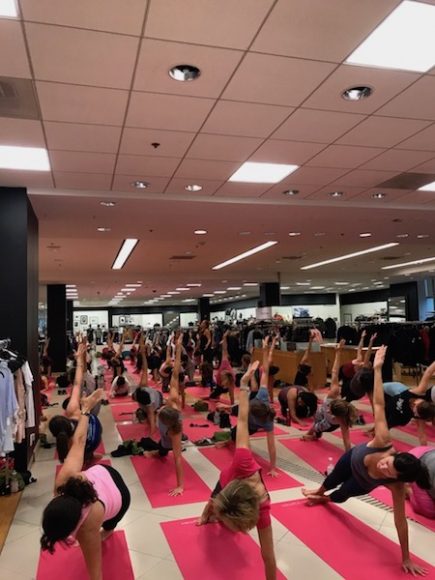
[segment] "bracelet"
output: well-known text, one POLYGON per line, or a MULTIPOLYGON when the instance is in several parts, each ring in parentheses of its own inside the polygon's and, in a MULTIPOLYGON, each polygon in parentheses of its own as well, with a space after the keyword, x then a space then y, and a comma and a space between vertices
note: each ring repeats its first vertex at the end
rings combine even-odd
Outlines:
POLYGON ((241 385, 240 388, 241 391, 245 391, 249 392, 250 391, 250 387, 246 385, 241 385))
POLYGON ((84 416, 85 416, 89 417, 91 414, 90 412, 86 411, 81 411, 81 415, 84 416))

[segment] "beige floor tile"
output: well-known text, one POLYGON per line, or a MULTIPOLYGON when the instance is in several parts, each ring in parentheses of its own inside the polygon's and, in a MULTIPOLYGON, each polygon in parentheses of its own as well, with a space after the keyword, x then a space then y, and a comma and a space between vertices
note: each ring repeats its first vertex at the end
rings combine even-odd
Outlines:
POLYGON ((157 564, 157 565, 147 572, 136 579, 138 580, 183 580, 183 577, 176 563, 167 560, 163 560, 157 564))

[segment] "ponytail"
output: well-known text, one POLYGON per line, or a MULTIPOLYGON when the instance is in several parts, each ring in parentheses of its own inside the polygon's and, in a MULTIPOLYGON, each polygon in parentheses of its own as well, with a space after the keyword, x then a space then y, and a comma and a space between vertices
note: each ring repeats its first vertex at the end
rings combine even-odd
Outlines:
POLYGON ((57 488, 57 492, 61 495, 76 499, 81 503, 81 507, 85 507, 94 502, 97 501, 98 497, 94 487, 88 480, 77 477, 70 477, 65 483, 57 488))
POLYGON ((63 463, 69 451, 69 441, 74 432, 73 426, 70 421, 70 420, 63 416, 57 415, 51 419, 48 426, 51 433, 56 439, 56 448, 60 462, 63 463))
POLYGON ((417 474, 417 476, 415 482, 420 488, 427 490, 431 489, 431 484, 429 472, 425 465, 424 466, 421 462, 421 468, 417 474))
POLYGON ((398 474, 397 480, 404 482, 414 482, 423 489, 430 489, 431 485, 428 471, 421 461, 412 454, 405 452, 402 452, 395 454, 393 464, 398 474))

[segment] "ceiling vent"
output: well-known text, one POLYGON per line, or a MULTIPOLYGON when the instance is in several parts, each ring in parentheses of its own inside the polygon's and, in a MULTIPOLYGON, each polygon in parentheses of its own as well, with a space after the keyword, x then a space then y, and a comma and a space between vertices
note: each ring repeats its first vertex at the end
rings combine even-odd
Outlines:
POLYGON ((302 258, 302 256, 300 255, 293 255, 289 256, 284 256, 280 259, 285 260, 298 260, 302 258))
POLYGON ((195 256, 193 255, 175 255, 169 258, 171 260, 191 260, 195 258, 195 256))
POLYGON ((40 118, 33 81, 29 79, 22 79, 6 77, 0 77, 0 117, 10 117, 36 120, 40 118))
POLYGON ((392 261, 400 259, 403 259, 403 256, 384 256, 378 259, 386 261, 392 261))
POLYGON ((416 190, 425 185, 434 181, 435 181, 435 174, 413 173, 402 173, 376 186, 376 188, 383 189, 389 188, 390 189, 416 190))

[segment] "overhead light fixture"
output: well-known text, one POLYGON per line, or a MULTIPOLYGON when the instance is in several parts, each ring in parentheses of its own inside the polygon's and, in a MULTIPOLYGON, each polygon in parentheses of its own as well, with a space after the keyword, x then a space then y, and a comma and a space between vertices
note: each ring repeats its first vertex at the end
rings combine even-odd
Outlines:
POLYGON ((111 231, 111 228, 105 227, 98 227, 97 230, 99 232, 107 232, 111 231))
POLYGON ((207 294, 203 294, 202 297, 207 297, 209 298, 214 297, 214 294, 206 293, 207 294))
POLYGON ((187 287, 179 287, 175 289, 178 291, 187 291, 190 289, 187 287))
POLYGON ((327 260, 316 263, 302 267, 301 266, 301 270, 307 270, 315 268, 332 263, 371 253, 379 251, 393 247, 398 245, 397 241, 395 243, 390 243, 374 247, 361 251, 351 253, 327 260))
POLYGON ((346 64, 405 70, 420 72, 428 72, 435 64, 435 38, 433 32, 435 28, 435 6, 420 2, 404 0, 363 42, 346 60, 346 64))
POLYGON ((289 190, 285 190, 281 193, 286 196, 295 196, 299 194, 299 190, 295 189, 291 189, 289 190))
POLYGON ((101 201, 100 204, 101 205, 105 207, 114 207, 116 204, 116 202, 108 201, 101 201))
POLYGON ((18 16, 18 12, 16 0, 0 0, 0 17, 9 18, 17 18, 18 16))
POLYGON ((174 80, 184 82, 189 82, 195 80, 200 76, 201 72, 199 68, 193 65, 185 64, 181 64, 173 67, 169 70, 169 76, 174 80))
POLYGON ((201 185, 197 184, 190 184, 186 186, 185 185, 185 190, 189 191, 190 192, 197 192, 202 190, 203 189, 201 185))
POLYGON ((127 238, 129 239, 125 239, 112 266, 112 269, 117 270, 122 269, 130 255, 139 241, 138 239, 133 239, 127 238))
POLYGON ((130 293, 136 291, 136 288, 131 288, 125 287, 127 288, 122 288, 121 290, 122 292, 126 292, 130 293))
POLYGON ((418 234, 417 237, 419 239, 424 239, 429 237, 429 234, 418 234))
POLYGON ((429 183, 419 188, 418 187, 418 191, 428 191, 435 192, 435 181, 430 183, 429 183))
POLYGON ((0 145, 0 169, 22 170, 43 171, 50 171, 50 165, 47 150, 43 148, 0 145))
POLYGON ((359 237, 363 238, 367 238, 372 236, 372 234, 368 232, 363 232, 365 233, 361 233, 360 232, 359 237))
POLYGON ((178 291, 170 291, 166 294, 173 296, 171 295, 177 295, 181 293, 178 291))
POLYGON ((232 291, 241 290, 241 287, 228 287, 227 289, 228 291, 232 291))
POLYGON ((230 182, 264 183, 277 183, 281 181, 286 177, 295 171, 299 167, 295 165, 251 162, 245 162, 229 179, 230 182))
POLYGON ((409 236, 409 234, 407 233, 403 233, 401 234, 397 234, 396 237, 399 238, 408 238, 409 236))
POLYGON ((243 286, 248 287, 254 287, 258 286, 258 283, 247 283, 249 282, 245 283, 244 282, 243 286))
POLYGON ((213 294, 224 294, 227 292, 222 290, 218 290, 213 292, 215 293, 213 294))
POLYGON ((317 232, 313 234, 315 235, 313 236, 318 237, 322 237, 326 235, 325 232, 317 232))
POLYGON ((380 269, 384 270, 387 270, 402 267, 414 265, 419 265, 425 263, 430 262, 435 260, 435 257, 428 257, 430 258, 425 258, 418 260, 411 261, 404 263, 397 264, 383 267, 380 269))
POLYGON ((335 285, 342 285, 342 286, 350 284, 347 282, 334 282, 335 285))
POLYGON ((288 286, 281 286, 280 289, 283 290, 288 290, 291 288, 288 286))
POLYGON ((312 285, 311 290, 318 290, 325 289, 325 286, 313 286, 312 285))
POLYGON ((345 100, 352 101, 358 101, 369 97, 373 93, 373 89, 368 86, 354 86, 356 87, 351 87, 343 91, 342 96, 345 100))
POLYGON ((382 199, 386 197, 386 194, 381 192, 377 192, 372 194, 372 198, 377 199, 382 199))
POLYGON ((277 241, 269 241, 265 243, 251 249, 228 260, 217 265, 212 268, 214 270, 218 270, 223 268, 236 262, 246 258, 254 254, 264 250, 278 243, 277 241))
POLYGON ((66 286, 67 290, 69 288, 76 288, 76 285, 74 284, 67 284, 66 286))
POLYGON ((299 236, 302 234, 299 232, 289 232, 288 236, 289 235, 290 237, 294 237, 299 236))
POLYGON ((149 183, 145 181, 138 180, 131 183, 131 185, 137 189, 144 189, 148 188, 150 184, 149 183))
POLYGON ((137 287, 141 287, 142 284, 140 283, 129 283, 131 284, 126 284, 124 285, 128 288, 130 287, 134 288, 137 287))
POLYGON ((333 191, 335 192, 330 192, 328 195, 335 198, 342 197, 344 195, 343 192, 339 191, 333 191))
POLYGON ((296 282, 296 285, 301 286, 310 286, 310 283, 308 282, 296 282))
POLYGON ((201 229, 196 229, 198 230, 194 230, 194 234, 199 235, 206 235, 208 233, 207 230, 201 229))
POLYGON ((238 235, 244 235, 242 236, 249 235, 252 233, 249 231, 243 231, 238 233, 240 234, 238 235))
POLYGON ((191 287, 200 287, 203 285, 200 283, 189 283, 187 284, 186 285, 186 286, 191 287))

